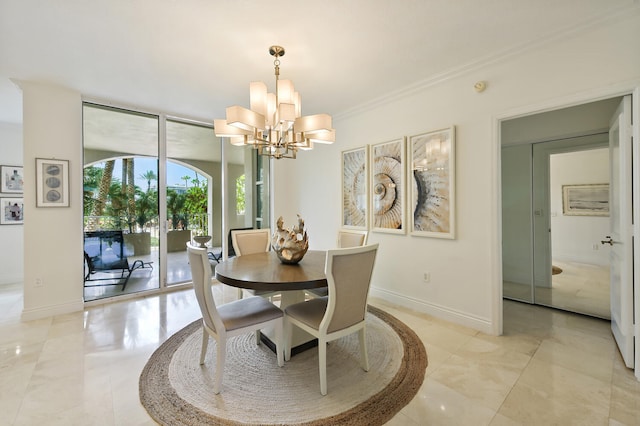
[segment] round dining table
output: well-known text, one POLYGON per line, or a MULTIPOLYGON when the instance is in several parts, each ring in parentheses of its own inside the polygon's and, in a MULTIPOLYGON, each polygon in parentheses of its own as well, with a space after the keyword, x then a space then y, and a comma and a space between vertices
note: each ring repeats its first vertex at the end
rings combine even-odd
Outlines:
MULTIPOLYGON (((274 251, 253 254, 237 256, 217 264, 215 268, 215 278, 220 282, 235 287, 247 289, 273 291, 281 294, 279 307, 283 310, 291 304, 304 302, 306 297, 304 290, 328 286, 324 270, 326 258, 326 251, 308 251, 300 262, 296 264, 283 264, 274 251)), ((292 356, 317 345, 317 339, 299 328, 294 326, 292 340, 292 356)), ((275 346, 273 342, 273 330, 262 330, 263 341, 275 352, 275 346)))
POLYGON ((326 257, 326 251, 308 251, 300 262, 296 264, 285 264, 281 262, 274 251, 253 254, 233 257, 216 265, 215 272, 215 277, 218 281, 231 286, 248 289, 274 291, 290 291, 326 287, 327 283, 324 269, 326 257))

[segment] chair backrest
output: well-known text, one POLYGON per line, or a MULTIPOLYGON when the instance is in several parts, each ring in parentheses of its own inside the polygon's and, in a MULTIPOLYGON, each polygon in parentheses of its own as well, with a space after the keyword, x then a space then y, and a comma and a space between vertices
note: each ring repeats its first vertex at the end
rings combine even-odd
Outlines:
POLYGON ((367 244, 368 235, 368 231, 364 230, 339 230, 338 237, 337 248, 343 248, 356 247, 363 246, 367 244))
POLYGON ((208 259, 207 248, 201 248, 194 246, 191 242, 187 242, 187 247, 189 262, 191 270, 194 289, 204 322, 207 327, 219 334, 226 332, 223 323, 219 316, 211 290, 211 282, 212 274, 210 265, 208 259))
POLYGON ((254 229, 251 227, 248 227, 244 228, 238 228, 230 229, 228 233, 228 258, 230 258, 236 256, 236 255, 235 251, 233 247, 232 234, 234 231, 243 230, 247 230, 254 229))
POLYGON ((378 244, 366 245, 368 246, 328 250, 326 259, 325 272, 328 283, 328 305, 320 327, 321 332, 330 333, 347 328, 365 320, 368 294, 376 256, 378 244))
POLYGON ((237 256, 245 255, 269 251, 270 245, 270 228, 264 229, 236 230, 231 232, 232 238, 232 245, 237 256))

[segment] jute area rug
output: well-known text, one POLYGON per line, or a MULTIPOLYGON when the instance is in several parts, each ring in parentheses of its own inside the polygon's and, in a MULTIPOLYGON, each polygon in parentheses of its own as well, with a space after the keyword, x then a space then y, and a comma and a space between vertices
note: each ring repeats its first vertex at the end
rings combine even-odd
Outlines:
POLYGON ((280 369, 274 354, 264 345, 255 346, 255 336, 250 334, 229 339, 222 391, 218 396, 213 393, 215 362, 215 341, 211 339, 204 366, 199 365, 202 330, 200 320, 193 322, 172 336, 155 351, 142 371, 139 383, 140 400, 152 418, 163 425, 337 425, 381 425, 389 420, 414 397, 423 382, 427 363, 426 351, 421 341, 411 329, 394 317, 369 305, 367 317, 367 343, 370 366, 369 373, 360 369, 357 333, 332 342, 328 345, 327 360, 328 394, 324 397, 320 394, 317 347, 294 356, 280 369))

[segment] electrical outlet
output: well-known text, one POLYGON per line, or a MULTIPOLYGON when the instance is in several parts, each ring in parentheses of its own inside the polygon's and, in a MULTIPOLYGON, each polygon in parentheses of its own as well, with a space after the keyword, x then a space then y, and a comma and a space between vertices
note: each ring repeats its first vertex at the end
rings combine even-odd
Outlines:
POLYGON ((593 243, 595 244, 592 244, 592 250, 593 250, 597 251, 599 248, 598 244, 597 243, 593 243))
POLYGON ((36 278, 34 283, 34 287, 42 287, 43 285, 43 280, 40 278, 36 278))
POLYGON ((423 282, 425 283, 429 283, 430 281, 430 273, 428 272, 424 272, 423 277, 423 282))

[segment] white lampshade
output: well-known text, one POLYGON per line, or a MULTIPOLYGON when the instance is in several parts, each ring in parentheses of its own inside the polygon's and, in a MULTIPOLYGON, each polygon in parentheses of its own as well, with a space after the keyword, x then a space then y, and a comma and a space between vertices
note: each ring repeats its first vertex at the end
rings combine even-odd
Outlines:
POLYGON ((237 127, 246 130, 251 130, 255 129, 262 130, 266 129, 265 117, 263 115, 246 108, 239 106, 233 106, 226 109, 227 121, 228 125, 237 127))
POLYGON ((331 129, 330 131, 320 132, 310 134, 308 133, 305 134, 306 139, 311 142, 326 144, 331 144, 335 142, 335 130, 331 129))
POLYGON ((267 117, 267 85, 263 82, 250 82, 250 109, 255 112, 267 117))
POLYGON ((294 92, 295 92, 293 84, 291 80, 278 80, 277 85, 277 93, 278 103, 289 103, 293 104, 295 100, 294 99, 294 92))
POLYGON ((273 127, 275 123, 275 116, 277 109, 276 101, 276 97, 274 93, 267 93, 267 106, 266 125, 269 127, 273 127))
POLYGON ((302 132, 310 134, 321 132, 327 132, 332 130, 332 121, 331 117, 327 114, 317 114, 313 115, 300 117, 296 119, 294 125, 297 132, 302 132))
POLYGON ((249 130, 242 129, 235 126, 228 125, 227 121, 223 119, 214 119, 214 131, 216 136, 221 137, 234 137, 247 135, 251 135, 253 132, 249 130))

